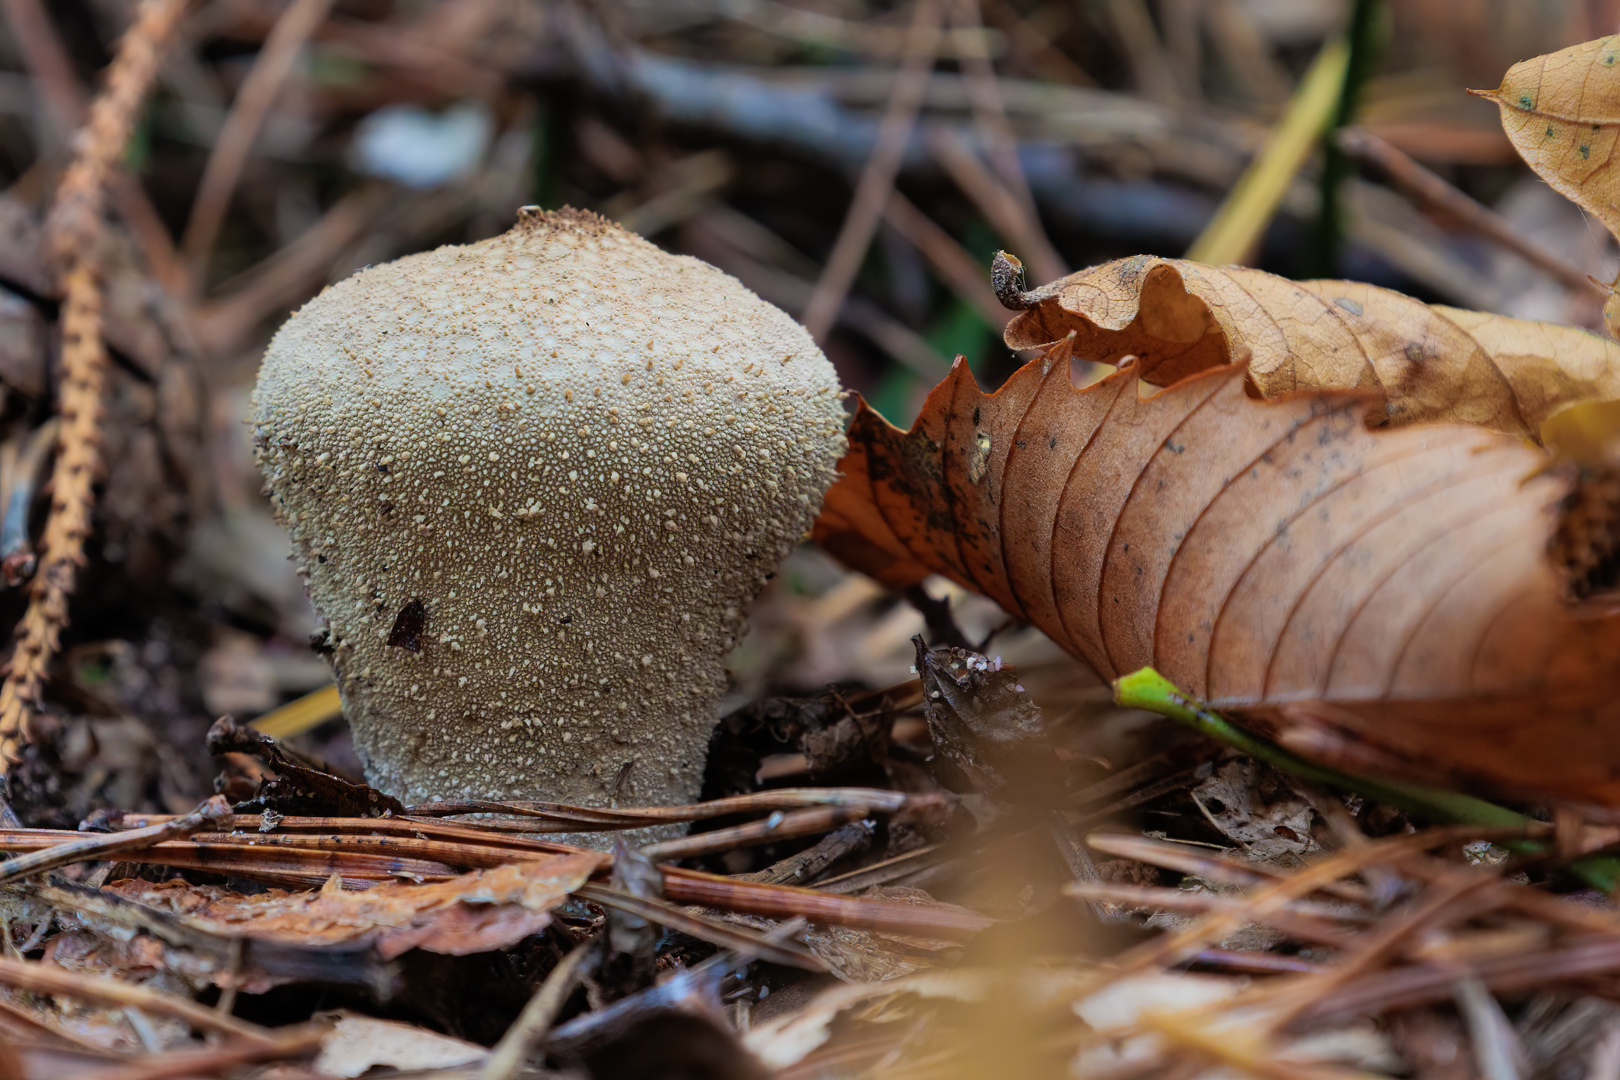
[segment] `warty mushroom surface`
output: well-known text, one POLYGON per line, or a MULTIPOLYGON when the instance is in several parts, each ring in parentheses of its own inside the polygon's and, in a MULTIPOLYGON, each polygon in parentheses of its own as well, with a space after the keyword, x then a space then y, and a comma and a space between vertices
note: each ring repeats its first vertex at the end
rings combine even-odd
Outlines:
POLYGON ((368 779, 409 804, 439 798, 535 798, 580 804, 685 802, 697 796, 729 652, 753 597, 812 521, 844 448, 842 395, 832 367, 799 324, 714 267, 661 249, 588 212, 524 210, 510 232, 476 244, 440 248, 367 269, 325 290, 279 329, 264 358, 251 410, 259 461, 331 640, 330 657, 368 779))

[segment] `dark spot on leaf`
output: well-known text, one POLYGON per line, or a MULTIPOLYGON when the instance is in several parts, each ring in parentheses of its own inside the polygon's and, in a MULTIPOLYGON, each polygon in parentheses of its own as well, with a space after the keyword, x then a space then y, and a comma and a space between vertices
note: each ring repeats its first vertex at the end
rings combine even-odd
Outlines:
POLYGON ((1334 300, 1334 305, 1346 311, 1355 316, 1360 317, 1363 313, 1363 307, 1357 302, 1348 298, 1341 297, 1334 300))
POLYGON ((1579 152, 1584 161, 1589 158, 1590 150, 1589 145, 1582 143, 1579 148, 1579 152))
POLYGON ((976 426, 979 425, 981 418, 981 407, 975 406, 972 423, 976 426))
POLYGON ((1527 110, 1533 108, 1534 104, 1534 98, 1530 95, 1526 94, 1519 97, 1519 107, 1527 110))
POLYGON ((1424 350, 1421 344, 1416 342, 1409 342, 1405 347, 1403 351, 1406 359, 1413 364, 1422 364, 1425 359, 1425 355, 1424 350))
POLYGON ((426 610, 424 602, 419 598, 412 598, 400 611, 395 621, 386 643, 389 647, 399 647, 415 653, 420 650, 421 637, 426 627, 426 610))
POLYGON ((1049 437, 1049 449, 1055 449, 1057 444, 1057 436, 1054 434, 1049 437))

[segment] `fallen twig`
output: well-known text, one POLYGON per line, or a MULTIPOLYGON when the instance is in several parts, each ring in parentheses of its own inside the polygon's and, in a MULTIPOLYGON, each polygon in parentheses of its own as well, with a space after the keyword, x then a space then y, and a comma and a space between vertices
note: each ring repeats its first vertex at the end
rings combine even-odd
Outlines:
POLYGON ((143 847, 151 843, 186 836, 218 823, 232 814, 222 796, 215 795, 192 812, 161 824, 114 834, 94 835, 79 841, 61 844, 29 854, 15 856, 0 863, 0 884, 5 884, 27 876, 76 862, 103 859, 110 855, 143 847))
MULTIPOLYGON (((945 797, 928 793, 903 793, 884 788, 780 788, 681 806, 626 808, 581 807, 533 801, 510 801, 462 800, 423 804, 408 809, 411 816, 439 817, 478 813, 514 814, 537 819, 530 831, 564 832, 639 828, 664 823, 699 821, 734 814, 785 811, 811 807, 857 807, 880 813, 932 813, 945 809, 945 797)), ((490 822, 468 823, 485 826, 490 822)))
MULTIPOLYGON (((1190 891, 1186 889, 1139 886, 1107 882, 1071 882, 1062 887, 1065 895, 1081 899, 1195 914, 1226 911, 1247 915, 1247 901, 1243 896, 1207 891, 1190 891)), ((1267 923, 1298 939, 1341 946, 1350 942, 1352 930, 1340 922, 1366 923, 1367 917, 1359 914, 1351 918, 1322 904, 1308 901, 1295 901, 1269 913, 1265 918, 1267 923)))
POLYGON ((1345 127, 1336 134, 1335 141, 1347 154, 1378 165, 1399 188, 1431 208, 1443 213, 1542 270, 1576 293, 1604 291, 1587 274, 1565 259, 1523 236, 1503 215, 1472 198, 1383 138, 1362 127, 1345 127))

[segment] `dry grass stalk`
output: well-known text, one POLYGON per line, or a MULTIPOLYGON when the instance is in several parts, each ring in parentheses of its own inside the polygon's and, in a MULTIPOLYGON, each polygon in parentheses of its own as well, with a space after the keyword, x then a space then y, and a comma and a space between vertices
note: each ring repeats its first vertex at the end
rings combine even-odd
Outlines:
POLYGON ((818 342, 824 341, 841 308, 893 188, 939 46, 941 10, 935 0, 918 0, 908 34, 904 60, 878 133, 877 143, 862 173, 850 207, 818 283, 802 315, 803 325, 818 342))
POLYGON ((63 272, 61 421, 52 476, 53 500, 41 547, 39 568, 0 694, 0 771, 17 761, 21 743, 26 739, 29 711, 38 699, 49 661, 57 650, 91 518, 94 480, 100 468, 100 425, 107 354, 101 336, 102 291, 97 258, 108 175, 126 145, 136 112, 155 76, 164 47, 186 8, 186 0, 146 0, 108 70, 106 87, 93 103, 73 161, 60 185, 50 219, 53 252, 63 272))

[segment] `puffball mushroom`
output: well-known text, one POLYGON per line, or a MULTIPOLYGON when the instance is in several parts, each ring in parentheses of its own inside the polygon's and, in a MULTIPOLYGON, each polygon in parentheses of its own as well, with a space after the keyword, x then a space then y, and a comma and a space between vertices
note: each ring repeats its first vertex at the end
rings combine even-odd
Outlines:
POLYGON ((251 411, 260 465, 326 628, 343 705, 370 782, 411 804, 439 798, 535 798, 579 804, 688 802, 697 796, 729 652, 753 597, 812 522, 845 446, 839 385, 832 367, 802 327, 724 273, 694 258, 672 255, 590 212, 523 210, 514 229, 478 244, 444 247, 360 271, 303 306, 275 334, 260 371, 251 411))

